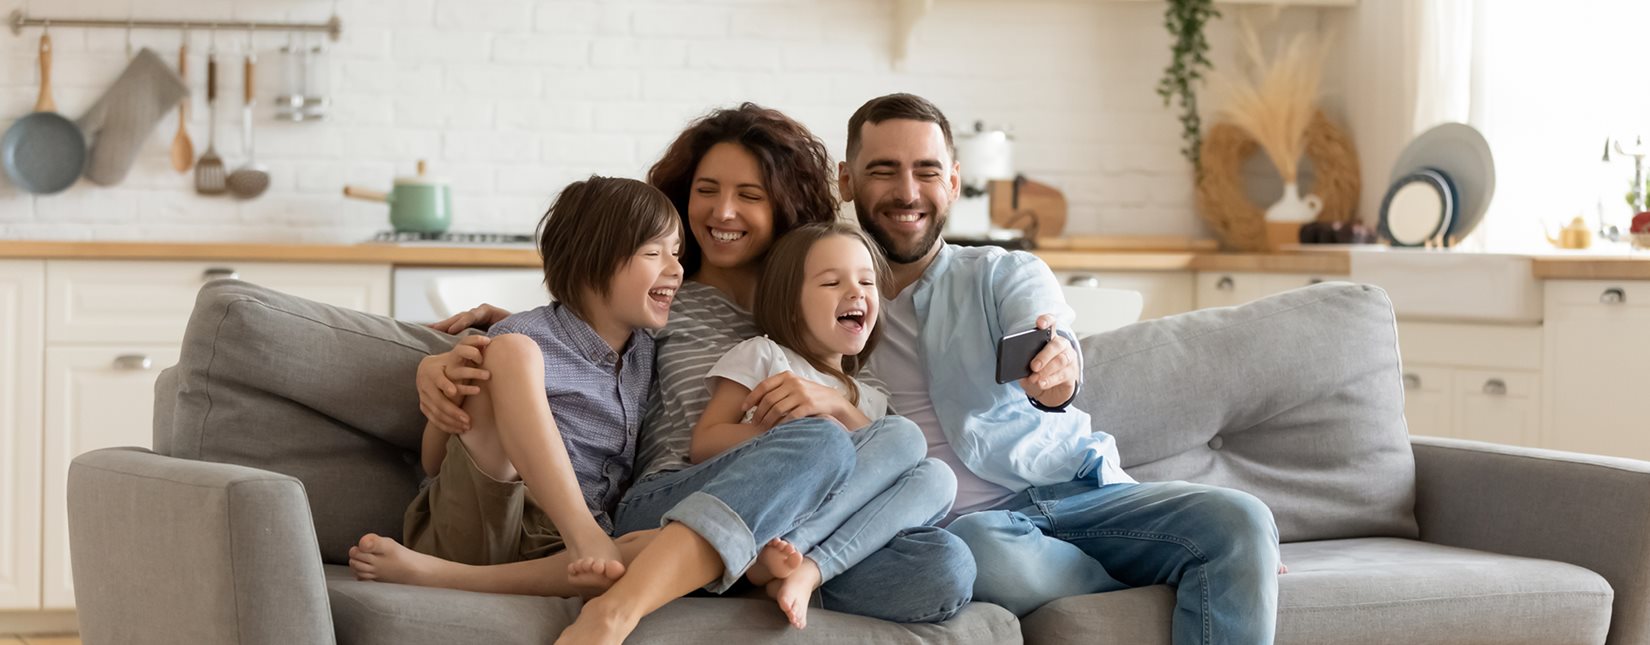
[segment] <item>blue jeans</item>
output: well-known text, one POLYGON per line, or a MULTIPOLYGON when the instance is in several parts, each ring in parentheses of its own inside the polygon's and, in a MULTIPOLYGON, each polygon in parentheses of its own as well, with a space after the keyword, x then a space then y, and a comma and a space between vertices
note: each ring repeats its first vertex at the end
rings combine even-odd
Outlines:
MULTIPOLYGON (((760 546, 775 537, 790 535, 843 486, 855 467, 851 437, 831 420, 804 419, 783 424, 718 456, 684 470, 657 474, 635 483, 616 509, 616 535, 653 528, 678 520, 706 539, 724 560, 724 578, 706 588, 719 594, 736 582, 754 560, 760 546)), ((973 560, 960 538, 934 527, 920 527, 897 532, 889 542, 821 588, 822 605, 828 609, 899 622, 935 622, 950 618, 970 600, 975 574, 973 560)))
POLYGON ((1091 479, 1025 490, 1002 510, 978 512, 960 517, 947 528, 967 542, 979 564, 975 595, 979 600, 1000 604, 1021 617, 1059 597, 1159 584, 1177 586, 1172 628, 1173 642, 1179 645, 1217 643, 1271 643, 1275 632, 1277 605, 1278 536, 1269 508, 1255 497, 1235 490, 1180 482, 1108 484, 1097 488, 1091 479))
POLYGON ((819 565, 822 581, 827 582, 881 548, 904 529, 931 525, 948 514, 956 494, 956 477, 943 462, 924 458, 927 450, 926 438, 916 425, 903 417, 889 416, 877 420, 850 435, 856 451, 854 471, 839 491, 820 509, 785 539, 819 565))

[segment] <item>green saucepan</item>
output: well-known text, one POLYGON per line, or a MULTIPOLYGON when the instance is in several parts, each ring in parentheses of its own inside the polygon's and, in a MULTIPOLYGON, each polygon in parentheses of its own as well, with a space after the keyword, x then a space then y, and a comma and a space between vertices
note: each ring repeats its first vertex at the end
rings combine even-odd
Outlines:
POLYGON ((417 175, 413 177, 400 177, 395 180, 392 192, 386 193, 348 185, 344 189, 344 196, 365 200, 386 202, 391 206, 390 221, 395 232, 405 232, 438 234, 446 231, 451 224, 453 213, 451 190, 446 181, 430 177, 426 173, 426 163, 421 159, 417 164, 417 175))

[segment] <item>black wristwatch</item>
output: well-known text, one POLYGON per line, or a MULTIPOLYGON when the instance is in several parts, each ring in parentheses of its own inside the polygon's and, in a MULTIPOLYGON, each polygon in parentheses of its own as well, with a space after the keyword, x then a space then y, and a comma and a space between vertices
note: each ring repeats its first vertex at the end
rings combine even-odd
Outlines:
POLYGON ((1079 367, 1079 378, 1070 399, 1056 406, 1049 406, 1042 403, 1027 393, 1027 399, 1033 407, 1044 412, 1053 413, 1064 413, 1075 401, 1083 386, 1082 369, 1083 361, 1081 348, 1075 337, 1071 334, 1060 330, 1055 330, 1069 342, 1076 353, 1079 367))

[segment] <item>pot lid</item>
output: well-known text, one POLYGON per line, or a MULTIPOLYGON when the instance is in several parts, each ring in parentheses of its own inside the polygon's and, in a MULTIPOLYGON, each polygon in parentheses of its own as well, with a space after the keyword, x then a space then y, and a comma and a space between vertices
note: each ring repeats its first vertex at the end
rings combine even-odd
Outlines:
POLYGON ((445 186, 449 183, 445 178, 433 176, 427 174, 427 161, 420 159, 416 163, 417 173, 415 176, 403 176, 397 177, 394 181, 394 185, 399 186, 407 185, 412 186, 445 186))

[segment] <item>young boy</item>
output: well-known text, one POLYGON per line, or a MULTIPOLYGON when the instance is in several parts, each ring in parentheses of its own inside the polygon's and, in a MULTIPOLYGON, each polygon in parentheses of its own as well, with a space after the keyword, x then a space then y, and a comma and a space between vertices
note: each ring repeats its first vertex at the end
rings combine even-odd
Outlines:
MULTIPOLYGON (((479 363, 491 377, 468 384, 463 408, 472 420, 468 430, 452 435, 427 424, 420 458, 429 480, 405 513, 404 548, 388 538, 369 534, 351 551, 351 566, 358 578, 417 583, 417 572, 432 565, 431 557, 465 565, 494 565, 554 556, 569 566, 550 567, 557 596, 597 593, 623 574, 623 563, 646 543, 646 535, 614 542, 610 514, 631 474, 638 427, 652 378, 654 340, 646 330, 663 328, 683 272, 678 260, 680 234, 676 210, 662 193, 641 181, 594 177, 567 186, 541 221, 540 247, 546 286, 560 301, 510 316, 490 328, 479 363)), ((464 379, 466 367, 450 366, 444 372, 464 379)))

